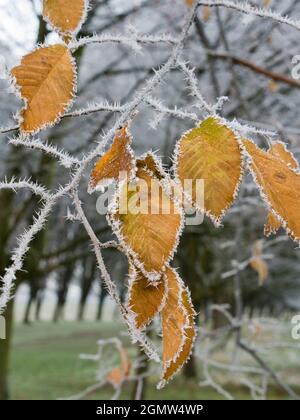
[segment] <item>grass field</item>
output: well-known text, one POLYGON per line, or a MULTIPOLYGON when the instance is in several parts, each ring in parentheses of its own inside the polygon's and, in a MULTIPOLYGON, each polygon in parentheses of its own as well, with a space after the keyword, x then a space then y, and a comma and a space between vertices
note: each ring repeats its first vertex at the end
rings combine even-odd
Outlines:
MULTIPOLYGON (((93 362, 79 359, 79 353, 96 353, 96 341, 101 338, 107 338, 119 335, 121 328, 117 322, 103 322, 99 323, 86 321, 81 323, 75 322, 62 322, 55 324, 47 322, 34 323, 30 326, 16 325, 14 333, 13 351, 12 353, 10 382, 13 399, 53 399, 64 398, 81 391, 86 387, 95 383, 96 366, 93 362)), ((188 380, 180 375, 162 390, 156 390, 157 378, 153 377, 148 383, 146 395, 146 399, 196 399, 200 400, 209 399, 221 399, 222 397, 210 388, 200 388, 196 380, 188 380)), ((249 392, 242 386, 229 384, 225 387, 238 399, 249 398, 249 392)), ((114 391, 110 386, 106 386, 90 398, 101 399, 111 398, 114 391)), ((132 392, 130 383, 119 398, 124 399, 130 399, 132 392)), ((121 336, 125 346, 132 355, 135 350, 126 337, 121 336)), ((280 399, 286 397, 275 388, 272 392, 271 398, 280 399)))

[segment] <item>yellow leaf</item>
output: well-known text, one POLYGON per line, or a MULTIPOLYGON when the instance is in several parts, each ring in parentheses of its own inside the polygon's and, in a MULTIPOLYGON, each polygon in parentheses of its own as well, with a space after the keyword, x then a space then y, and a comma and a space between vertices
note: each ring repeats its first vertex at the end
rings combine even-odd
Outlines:
POLYGON ((130 275, 131 285, 130 283, 127 304, 128 311, 133 315, 134 319, 133 318, 134 327, 138 329, 142 329, 150 323, 154 317, 161 309, 165 303, 166 293, 166 288, 165 281, 162 279, 157 283, 150 282, 142 273, 134 268, 132 268, 130 275))
POLYGON ((134 154, 131 148, 131 137, 128 131, 127 125, 117 131, 112 145, 108 151, 98 160, 91 174, 88 191, 91 193, 101 186, 105 186, 113 180, 123 179, 125 175, 129 180, 134 176, 135 166, 135 159, 134 154))
POLYGON ((20 92, 21 96, 25 102, 25 106, 22 110, 20 115, 21 131, 31 133, 36 132, 59 121, 62 114, 67 110, 71 103, 75 92, 76 80, 76 68, 72 57, 68 49, 62 45, 56 45, 52 46, 39 48, 35 51, 23 57, 20 65, 12 69, 11 73, 20 92))
POLYGON ((283 160, 271 153, 260 150, 251 140, 244 140, 243 144, 250 158, 250 162, 249 167, 259 187, 261 195, 274 215, 280 220, 282 225, 293 239, 299 241, 300 237, 300 221, 299 217, 300 211, 300 175, 294 169, 289 167, 283 160))
POLYGON ((217 224, 219 224, 224 214, 236 197, 242 175, 242 159, 239 142, 231 129, 224 125, 216 118, 210 117, 196 127, 185 133, 179 141, 176 147, 175 160, 175 172, 176 178, 180 180, 181 184, 184 190, 185 180, 189 179, 195 181, 204 179, 204 208, 197 202, 195 185, 192 192, 185 192, 186 197, 191 200, 196 209, 204 212, 217 224))
POLYGON ((166 303, 161 312, 163 340, 163 373, 158 387, 162 388, 182 366, 187 360, 191 352, 196 333, 194 326, 194 319, 195 313, 190 299, 188 290, 184 286, 181 280, 174 269, 168 267, 166 273, 166 277, 168 292, 166 303))
POLYGON ((80 29, 84 20, 85 20, 87 12, 88 0, 43 0, 43 16, 46 21, 50 24, 53 29, 57 31, 62 35, 68 36, 77 33, 80 29))
POLYGON ((145 169, 138 169, 135 181, 130 183, 122 184, 113 204, 111 213, 108 214, 108 218, 113 230, 134 261, 135 266, 139 268, 145 276, 151 280, 159 280, 166 264, 173 255, 176 249, 183 221, 181 209, 167 194, 159 180, 145 169))
MULTIPOLYGON (((293 169, 298 169, 298 163, 292 153, 287 149, 285 144, 279 141, 273 143, 269 149, 268 152, 282 160, 286 164, 293 169)), ((277 232, 281 226, 280 220, 277 219, 273 213, 269 210, 266 222, 264 228, 264 232, 266 236, 268 236, 277 232)))
POLYGON ((252 258, 250 262, 250 266, 258 273, 259 277, 260 284, 263 284, 267 278, 269 273, 268 267, 267 263, 263 260, 262 255, 262 242, 263 241, 259 240, 254 243, 254 244, 252 248, 252 258))

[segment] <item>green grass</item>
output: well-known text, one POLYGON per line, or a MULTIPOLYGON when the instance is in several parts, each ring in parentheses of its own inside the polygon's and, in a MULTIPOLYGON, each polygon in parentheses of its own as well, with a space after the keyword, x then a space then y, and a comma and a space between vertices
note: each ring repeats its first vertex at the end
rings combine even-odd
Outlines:
MULTIPOLYGON (((81 353, 96 354, 96 340, 117 336, 122 329, 117 322, 62 322, 55 324, 47 322, 41 322, 27 326, 19 325, 15 326, 11 364, 10 385, 13 399, 54 399, 66 397, 79 392, 95 382, 96 364, 90 361, 82 360, 77 356, 81 353)), ((188 380, 179 374, 173 381, 162 390, 156 391, 157 378, 153 377, 147 385, 146 399, 196 399, 200 400, 211 399, 221 399, 220 395, 210 388, 200 388, 196 380, 188 380)), ((229 384, 225 387, 238 399, 244 399, 249 398, 249 393, 241 386, 229 384)), ((113 388, 107 386, 90 397, 97 399, 108 399, 113 395, 113 388)), ((133 355, 135 351, 135 347, 131 345, 128 339, 122 336, 124 346, 128 348, 128 352, 133 355)), ((132 391, 129 383, 120 397, 122 399, 130 399, 132 391)), ((283 395, 274 390, 271 397, 281 399, 283 395)))

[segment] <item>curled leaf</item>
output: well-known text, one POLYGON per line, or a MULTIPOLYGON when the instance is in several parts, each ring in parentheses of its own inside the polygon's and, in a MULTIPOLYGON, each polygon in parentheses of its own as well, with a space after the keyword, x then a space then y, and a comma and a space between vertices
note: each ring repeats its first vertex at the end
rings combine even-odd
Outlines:
POLYGON ((300 210, 300 177, 299 173, 289 166, 280 158, 271 153, 266 152, 259 148, 251 140, 244 140, 243 143, 250 159, 249 168, 259 188, 262 197, 267 204, 270 210, 280 222, 287 232, 294 240, 299 241, 300 237, 300 222, 299 218, 300 210))
POLYGON ((36 132, 59 121, 62 114, 67 110, 71 103, 75 92, 76 80, 76 68, 72 57, 67 47, 58 44, 52 46, 39 48, 33 52, 23 57, 20 65, 12 69, 11 73, 19 90, 25 105, 20 114, 21 126, 21 131, 31 133, 36 132))
POLYGON ((43 0, 43 16, 45 20, 49 23, 51 27, 62 35, 65 36, 73 35, 79 31, 86 17, 88 6, 88 0, 43 0))
POLYGON ((106 375, 106 379, 108 383, 112 384, 116 389, 120 387, 124 380, 129 376, 131 368, 131 363, 127 353, 123 346, 121 344, 117 344, 117 349, 119 353, 121 362, 121 366, 119 367, 114 368, 106 375))
POLYGON ((163 370, 161 380, 157 387, 161 388, 166 384, 188 359, 191 352, 196 333, 194 326, 194 319, 195 313, 190 299, 188 290, 184 286, 180 278, 174 269, 168 267, 165 274, 168 288, 168 293, 166 302, 161 312, 163 341, 163 370))
POLYGON ((130 134, 129 134, 127 125, 117 131, 112 145, 108 151, 98 160, 91 174, 88 191, 90 193, 108 184, 114 180, 119 180, 125 177, 130 179, 134 176, 135 168, 135 157, 131 145, 132 140, 130 134))
POLYGON ((190 200, 197 210, 203 211, 217 224, 219 224, 224 214, 236 197, 242 175, 242 158, 239 141, 231 129, 224 125, 215 117, 210 117, 194 128, 184 134, 177 144, 174 164, 176 177, 180 182, 186 197, 190 200), (203 203, 199 202, 197 185, 194 184, 199 180, 204 180, 204 198, 203 203), (186 191, 185 180, 191 180, 194 182, 192 191, 186 191))
POLYGON ((166 297, 166 284, 163 278, 157 283, 150 282, 138 269, 131 268, 130 279, 131 277, 131 282, 129 289, 127 304, 128 311, 133 315, 133 324, 136 329, 141 329, 147 326, 164 305, 166 297))

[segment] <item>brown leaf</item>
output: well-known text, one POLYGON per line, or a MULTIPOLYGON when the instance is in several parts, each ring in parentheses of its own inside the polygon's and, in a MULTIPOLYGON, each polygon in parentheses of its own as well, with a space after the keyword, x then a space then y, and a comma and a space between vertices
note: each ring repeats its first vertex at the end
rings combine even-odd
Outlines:
POLYGON ((21 112, 20 116, 21 122, 21 131, 31 133, 36 132, 59 121, 62 114, 67 110, 71 103, 75 92, 76 80, 76 68, 72 57, 69 51, 65 46, 57 44, 52 46, 39 48, 35 51, 23 57, 20 65, 13 68, 11 72, 20 91, 21 96, 25 102, 25 106, 21 112))
POLYGON ((284 143, 277 141, 278 142, 273 142, 271 146, 268 151, 270 153, 274 156, 278 157, 281 160, 288 166, 293 169, 298 169, 298 163, 292 152, 289 151, 284 143))
POLYGON ((283 160, 271 153, 260 150, 251 140, 244 140, 243 144, 250 158, 250 162, 249 167, 259 188, 262 197, 274 215, 280 220, 282 225, 293 239, 299 241, 300 237, 300 221, 299 217, 300 211, 300 175, 293 169, 288 166, 283 160))
POLYGON ((151 282, 138 270, 131 268, 130 279, 131 277, 131 283, 129 289, 127 304, 127 308, 134 318, 133 321, 135 328, 142 329, 150 323, 156 314, 160 311, 164 304, 166 296, 166 286, 165 282, 162 278, 158 283, 154 284, 151 282))
POLYGON ((106 185, 112 181, 121 179, 125 176, 130 179, 134 176, 135 166, 135 159, 131 144, 132 141, 127 125, 117 131, 112 145, 108 151, 98 160, 91 174, 88 191, 90 193, 94 192, 98 188, 106 185))
POLYGON ((86 0, 43 0, 43 16, 45 20, 49 23, 54 30, 58 31, 61 35, 66 36, 73 35, 79 31, 86 17, 88 1, 86 0))
POLYGON ((142 272, 145 276, 151 280, 159 280, 166 264, 173 255, 177 246, 183 220, 181 210, 173 200, 171 200, 158 179, 151 175, 144 169, 139 169, 134 183, 122 185, 112 212, 108 215, 108 219, 114 231, 133 259, 135 264, 142 272))
MULTIPOLYGON (((298 163, 292 153, 287 149, 285 144, 281 142, 274 142, 269 149, 268 152, 282 160, 285 163, 292 169, 298 169, 298 163)), ((281 226, 280 220, 277 219, 273 213, 269 210, 266 222, 264 228, 264 232, 266 236, 270 236, 271 234, 275 234, 281 226)))
POLYGON ((195 313, 190 299, 188 290, 184 286, 181 280, 174 269, 168 267, 165 274, 167 282, 168 292, 166 303, 161 312, 163 340, 163 371, 161 380, 158 387, 162 388, 182 366, 187 360, 191 352, 193 343, 195 336, 194 319, 195 313))
POLYGON ((186 197, 191 200, 196 209, 203 211, 217 224, 219 224, 224 214, 236 197, 242 175, 242 157, 239 143, 233 131, 223 124, 215 117, 210 117, 196 127, 185 133, 179 141, 176 147, 175 162, 175 171, 176 177, 180 182, 184 189, 184 180, 191 179, 194 183, 198 180, 204 179, 204 207, 196 201, 196 188, 194 184, 193 192, 185 192, 186 197))
POLYGON ((269 211, 267 217, 266 222, 264 226, 264 233, 267 237, 273 234, 277 233, 281 226, 281 222, 275 216, 271 211, 269 211))
POLYGON ((121 361, 121 368, 123 372, 124 376, 124 377, 128 377, 129 373, 130 375, 131 367, 131 363, 128 354, 123 346, 118 346, 118 350, 120 355, 121 361))
MULTIPOLYGON (((298 163, 292 153, 288 151, 285 144, 281 142, 274 142, 270 148, 269 148, 268 152, 277 157, 287 164, 290 168, 294 169, 298 169, 298 163)), ((281 225, 281 221, 277 219, 273 213, 269 211, 266 222, 264 228, 264 232, 266 236, 276 233, 279 229, 281 225)))
POLYGON ((203 6, 202 9, 202 19, 205 23, 206 22, 210 19, 211 15, 212 11, 211 13, 211 8, 208 6, 203 6))

